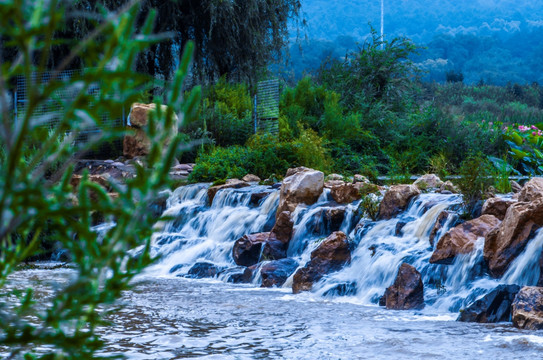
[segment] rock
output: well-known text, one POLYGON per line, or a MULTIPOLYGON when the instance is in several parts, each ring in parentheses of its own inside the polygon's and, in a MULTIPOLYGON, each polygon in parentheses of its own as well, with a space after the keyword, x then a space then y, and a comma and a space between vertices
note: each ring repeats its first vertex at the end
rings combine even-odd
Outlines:
POLYGON ((349 296, 356 295, 357 291, 357 284, 354 282, 351 282, 347 283, 339 284, 324 292, 323 296, 327 297, 328 296, 349 296))
POLYGON ((284 243, 276 239, 275 234, 264 232, 265 233, 260 233, 245 235, 235 242, 232 252, 233 259, 237 265, 246 266, 251 266, 257 264, 261 259, 262 256, 268 260, 277 260, 286 257, 286 247, 284 243))
MULTIPOLYGON (((148 124, 148 120, 150 113, 156 111, 156 104, 154 103, 149 104, 137 103, 133 103, 129 114, 130 122, 130 126, 138 128, 143 128, 148 124)), ((173 127, 178 128, 178 119, 177 115, 173 112, 173 127)), ((161 110, 165 115, 168 110, 168 105, 161 105, 161 110)), ((177 135, 177 131, 176 133, 172 135, 177 135)))
POLYGON ((402 231, 405 226, 407 223, 403 221, 398 221, 397 225, 396 223, 395 231, 394 235, 398 237, 401 237, 402 231))
POLYGON ((487 214, 492 215, 503 221, 505 216, 506 212, 510 205, 517 202, 516 200, 503 198, 499 197, 494 197, 485 201, 485 202, 482 208, 482 213, 483 215, 487 214))
POLYGON ((357 174, 356 173, 353 177, 353 183, 360 183, 358 182, 369 184, 370 182, 365 176, 357 174))
POLYGON ((414 183, 414 185, 418 187, 420 190, 435 189, 440 188, 443 183, 439 177, 437 175, 433 174, 425 174, 417 179, 414 183))
POLYGON ((315 213, 307 223, 306 227, 308 231, 315 235, 322 234, 329 234, 340 229, 341 226, 345 217, 346 208, 341 206, 335 206, 333 207, 322 207, 319 211, 315 213))
POLYGON ((400 310, 421 309, 424 307, 424 289, 420 273, 411 265, 403 263, 400 267, 396 278, 393 285, 386 289, 385 296, 386 309, 400 310))
POLYGON ((429 236, 429 241, 432 247, 433 247, 437 236, 443 227, 447 222, 449 216, 453 216, 455 219, 451 221, 456 222, 458 218, 458 216, 457 215, 448 211, 444 210, 438 216, 429 236))
POLYGON ((251 283, 253 276, 253 272, 250 268, 246 267, 233 267, 235 268, 230 268, 222 271, 217 275, 226 280, 227 282, 236 284, 241 283, 251 283))
POLYGON ((298 205, 302 203, 308 205, 314 204, 322 193, 324 186, 324 174, 320 171, 303 168, 305 170, 300 170, 289 176, 284 179, 280 191, 280 200, 277 212, 279 214, 284 211, 288 211, 293 212, 298 205))
POLYGON ((249 182, 260 182, 261 180, 258 176, 251 174, 246 174, 242 179, 242 181, 249 182))
POLYGON ((418 187, 414 185, 396 185, 391 187, 385 194, 379 208, 379 219, 389 219, 396 215, 405 209, 408 205, 410 200, 415 196, 419 195, 420 191, 418 187))
POLYGON ((144 130, 138 128, 128 127, 130 131, 126 134, 123 140, 123 152, 124 156, 128 158, 132 158, 138 156, 144 156, 148 155, 151 147, 151 142, 149 138, 144 130))
POLYGON ((186 164, 180 164, 175 166, 174 167, 173 165, 172 170, 177 171, 183 171, 190 172, 192 171, 192 167, 190 165, 186 164))
POLYGON ((331 191, 331 196, 336 203, 342 204, 351 203, 361 198, 360 189, 365 183, 360 182, 358 183, 347 183, 340 181, 339 183, 331 184, 327 183, 331 191))
POLYGON ((543 197, 543 177, 534 177, 527 182, 522 188, 518 195, 518 200, 521 202, 531 202, 535 200, 543 197))
POLYGON ((484 250, 484 256, 485 260, 488 264, 491 275, 497 277, 501 277, 505 272, 510 263, 524 250, 529 240, 534 236, 536 231, 543 225, 543 198, 540 198, 530 203, 523 202, 513 203, 508 209, 504 219, 500 226, 486 236, 484 250))
POLYGON ((249 203, 252 206, 259 206, 263 199, 265 199, 268 195, 272 193, 272 192, 270 189, 269 191, 265 191, 257 193, 252 193, 251 196, 249 203))
POLYGON ((215 196, 219 190, 228 189, 237 189, 250 186, 251 185, 246 182, 238 179, 228 179, 225 184, 210 187, 207 192, 208 194, 209 202, 212 203, 215 196))
POLYGON ((501 221, 492 215, 484 215, 476 219, 468 221, 457 226, 448 231, 437 243, 436 248, 429 261, 430 263, 445 264, 451 264, 457 255, 470 253, 474 250, 474 246, 478 238, 486 236, 491 231, 499 226, 501 221))
POLYGON ((510 182, 512 192, 516 194, 517 193, 519 193, 522 189, 522 187, 516 181, 512 180, 510 182))
POLYGON ((467 322, 490 323, 505 322, 509 322, 511 319, 511 306, 516 295, 519 291, 520 287, 516 285, 500 285, 480 299, 477 300, 462 311, 456 321, 467 322))
POLYGON ((514 300, 512 306, 512 321, 514 326, 521 329, 532 330, 539 330, 543 329, 543 287, 537 287, 525 286, 519 291, 514 300))
POLYGON ((461 191, 450 181, 446 181, 440 186, 439 191, 441 193, 446 193, 444 192, 451 193, 458 193, 461 191))
POLYGON ((280 213, 277 213, 276 217, 276 221, 274 226, 271 232, 275 234, 275 238, 287 245, 292 237, 293 231, 293 226, 294 224, 291 218, 291 213, 288 211, 284 211, 280 213))
POLYGON ((335 180, 339 181, 343 181, 344 179, 345 178, 341 175, 337 174, 328 174, 330 175, 326 176, 326 181, 335 180))
POLYGON ((161 216, 166 209, 167 207, 167 201, 171 194, 172 194, 170 190, 166 190, 158 193, 156 198, 149 204, 149 209, 153 215, 153 216, 157 218, 161 216))
POLYGON ((298 293, 302 291, 307 291, 311 290, 314 283, 318 281, 324 276, 332 272, 340 270, 343 266, 351 261, 351 245, 346 236, 343 232, 338 231, 333 233, 318 246, 311 254, 311 260, 302 268, 295 273, 293 281, 293 293, 298 293))
MULTIPOLYGON (((105 189, 105 190, 109 191, 112 189, 110 181, 107 175, 89 175, 88 178, 90 181, 99 185, 105 189)), ((72 177, 70 180, 70 184, 73 188, 76 192, 82 180, 83 176, 79 175, 72 175, 72 177)))
POLYGON ((293 168, 289 168, 286 173, 285 178, 297 174, 301 172, 309 171, 313 171, 313 170, 302 166, 302 167, 293 168))
POLYGON ((216 276, 223 269, 211 263, 207 262, 197 262, 191 267, 186 276, 186 277, 191 278, 212 278, 216 276))
POLYGON ((260 272, 262 279, 261 287, 272 287, 274 286, 281 287, 285 282, 294 272, 298 268, 298 264, 294 259, 287 258, 279 260, 270 262, 265 264, 261 267, 260 272))

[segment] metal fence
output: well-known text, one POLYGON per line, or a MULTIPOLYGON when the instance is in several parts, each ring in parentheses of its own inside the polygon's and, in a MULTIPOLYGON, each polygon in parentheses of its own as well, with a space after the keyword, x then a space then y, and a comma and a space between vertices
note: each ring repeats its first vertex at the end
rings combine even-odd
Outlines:
MULTIPOLYGON (((80 88, 75 86, 63 86, 54 91, 39 107, 33 110, 33 117, 38 121, 43 122, 42 126, 52 128, 58 124, 65 109, 66 103, 78 95, 80 88)), ((28 97, 27 82, 24 77, 18 77, 14 94, 14 113, 16 122, 20 121, 25 117, 26 113, 28 97)), ((76 141, 80 142, 85 142, 92 134, 100 132, 103 128, 113 128, 125 125, 124 108, 122 118, 114 118, 106 113, 100 114, 100 126, 91 126, 83 130, 76 141)), ((68 82, 83 75, 85 69, 79 69, 75 70, 67 70, 60 73, 57 78, 60 81, 68 82)), ((46 84, 51 78, 54 72, 49 72, 36 73, 32 74, 32 83, 37 84, 46 84)), ((97 100, 100 96, 100 84, 96 83, 88 88, 87 95, 97 100)))
POLYGON ((257 94, 255 104, 256 109, 255 114, 255 131, 269 132, 277 135, 279 131, 279 126, 278 122, 279 116, 279 98, 280 94, 279 87, 279 79, 262 81, 257 84, 257 94))

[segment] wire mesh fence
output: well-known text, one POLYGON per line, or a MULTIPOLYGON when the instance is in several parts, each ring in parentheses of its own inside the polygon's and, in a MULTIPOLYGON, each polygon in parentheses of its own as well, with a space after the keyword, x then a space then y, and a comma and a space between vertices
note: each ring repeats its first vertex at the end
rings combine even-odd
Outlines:
POLYGON ((279 125, 278 121, 279 117, 279 101, 280 97, 279 82, 278 78, 273 80, 263 81, 259 82, 257 86, 256 107, 256 131, 269 132, 277 135, 279 131, 279 125))

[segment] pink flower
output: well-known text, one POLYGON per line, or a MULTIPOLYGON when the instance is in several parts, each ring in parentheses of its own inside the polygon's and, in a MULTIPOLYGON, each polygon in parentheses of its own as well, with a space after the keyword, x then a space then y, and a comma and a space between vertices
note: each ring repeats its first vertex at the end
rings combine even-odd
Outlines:
POLYGON ((538 130, 538 128, 534 125, 532 125, 531 128, 533 130, 538 130))

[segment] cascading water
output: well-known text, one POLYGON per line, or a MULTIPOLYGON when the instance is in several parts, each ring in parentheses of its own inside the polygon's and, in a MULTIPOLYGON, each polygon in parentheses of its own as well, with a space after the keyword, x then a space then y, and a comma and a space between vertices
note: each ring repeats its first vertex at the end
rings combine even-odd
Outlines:
MULTIPOLYGON (((416 197, 405 212, 393 219, 374 222, 356 217, 359 201, 346 205, 338 205, 332 201, 326 189, 316 204, 309 206, 298 206, 292 216, 294 223, 294 235, 289 245, 287 254, 302 266, 310 259, 310 254, 332 231, 339 230, 347 233, 356 246, 350 264, 338 272, 329 274, 313 287, 313 296, 349 295, 342 300, 368 305, 377 303, 387 287, 393 283, 399 267, 404 262, 411 264, 421 273, 425 287, 426 311, 443 312, 457 312, 501 283, 513 283, 521 285, 535 284, 539 277, 539 258, 543 245, 543 232, 539 233, 512 265, 501 280, 491 279, 485 275, 483 263, 483 238, 479 239, 472 254, 457 256, 452 265, 435 265, 428 262, 434 250, 429 240, 430 234, 439 215, 445 210, 451 210, 449 216, 435 237, 435 243, 455 222, 454 210, 459 208, 462 200, 460 195, 427 193, 416 197), (336 213, 342 213, 341 222, 333 221, 336 213)), ((236 240, 247 234, 270 231, 273 225, 279 200, 279 191, 266 186, 253 186, 240 189, 224 189, 216 193, 212 204, 208 204, 207 190, 210 184, 197 184, 180 188, 173 192, 167 203, 167 208, 164 215, 170 218, 157 226, 153 242, 153 252, 162 256, 161 262, 151 270, 156 275, 168 275, 173 267, 175 275, 184 275, 196 262, 210 262, 222 268, 232 268, 237 267, 232 258, 232 248, 236 240)), ((256 267, 252 283, 258 287, 261 278, 258 271, 265 262, 256 267)), ((292 284, 292 275, 282 287, 289 288, 292 284)))

